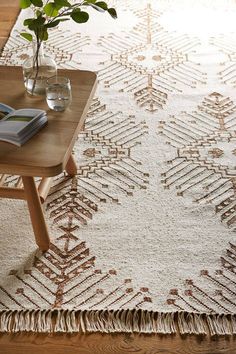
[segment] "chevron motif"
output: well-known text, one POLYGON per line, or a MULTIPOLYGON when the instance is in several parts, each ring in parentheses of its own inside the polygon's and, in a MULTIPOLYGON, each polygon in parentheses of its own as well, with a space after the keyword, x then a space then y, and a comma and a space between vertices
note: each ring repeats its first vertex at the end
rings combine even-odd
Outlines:
POLYGON ((221 257, 221 267, 213 273, 205 269, 200 271, 200 280, 196 281, 196 282, 191 279, 187 279, 185 282, 185 291, 180 291, 177 289, 171 289, 167 301, 168 307, 173 307, 179 311, 187 308, 190 311, 220 313, 225 313, 223 312, 231 313, 232 309, 236 310, 235 299, 236 294, 235 290, 236 280, 236 247, 234 244, 230 243, 225 255, 221 257), (209 287, 209 283, 214 289, 211 293, 208 291, 209 287))
MULTIPOLYGON (((96 258, 91 254, 89 249, 84 241, 80 241, 78 236, 75 235, 78 229, 73 223, 74 214, 67 218, 67 222, 62 226, 58 225, 62 232, 58 238, 61 245, 51 244, 49 251, 43 254, 37 252, 33 260, 32 266, 28 269, 20 270, 11 270, 9 277, 13 279, 16 288, 14 297, 7 292, 4 288, 0 288, 1 298, 1 306, 7 309, 13 303, 17 306, 21 305, 22 301, 32 308, 39 308, 43 306, 50 308, 61 308, 82 309, 85 305, 87 310, 111 305, 115 308, 127 308, 130 306, 139 307, 143 303, 152 301, 147 288, 134 289, 132 285, 131 279, 121 280, 120 286, 112 279, 117 276, 117 271, 113 269, 106 272, 96 268, 95 264, 96 258), (110 290, 105 292, 104 287, 110 290), (37 304, 40 300, 40 306, 37 304), (37 291, 35 285, 35 284, 37 284, 37 291)), ((57 200, 57 203, 62 202, 57 200)))
POLYGON ((197 197, 194 202, 202 202, 213 203, 216 207, 216 211, 224 222, 230 227, 234 226, 236 221, 236 169, 235 171, 236 161, 234 153, 236 141, 236 135, 235 131, 236 123, 236 107, 232 100, 217 93, 213 93, 205 98, 202 104, 198 107, 198 111, 190 113, 184 112, 179 117, 171 116, 169 122, 160 122, 160 133, 166 138, 168 143, 177 148, 177 157, 167 163, 171 166, 166 172, 162 173, 162 182, 166 188, 176 187, 178 196, 183 196, 190 190, 195 190, 197 197), (201 186, 201 193, 199 196, 199 186, 201 186))
POLYGON ((2 288, 0 290, 4 292, 5 304, 1 303, 2 307, 9 308, 14 302, 15 306, 20 305, 22 299, 24 299, 24 303, 35 308, 39 308, 36 302, 40 301, 40 307, 44 306, 48 308, 60 308, 83 309, 83 305, 90 309, 95 309, 106 306, 113 306, 113 308, 126 308, 130 306, 138 307, 145 302, 152 302, 147 288, 135 289, 133 288, 131 279, 126 279, 118 285, 114 285, 113 278, 117 276, 117 272, 113 269, 105 272, 95 267, 95 257, 91 256, 85 242, 77 242, 76 246, 69 249, 68 239, 73 239, 73 235, 70 234, 70 227, 69 225, 67 235, 64 241, 64 246, 62 249, 52 244, 49 251, 43 255, 41 254, 36 254, 31 268, 22 271, 16 270, 12 270, 9 275, 10 279, 15 282, 15 296, 13 297, 2 288), (110 290, 108 292, 104 290, 103 286, 110 290), (34 288, 37 283, 37 290, 34 288))
POLYGON ((236 38, 234 34, 230 35, 219 35, 218 37, 214 37, 210 39, 210 44, 216 47, 220 50, 220 52, 226 55, 227 58, 228 59, 221 63, 222 69, 218 74, 221 83, 235 86, 236 82, 236 57, 235 53, 236 49, 236 38))
POLYGON ((142 138, 147 132, 147 127, 144 121, 136 122, 135 116, 125 116, 120 112, 113 113, 106 110, 106 106, 101 104, 98 100, 95 100, 88 114, 85 130, 80 136, 77 144, 75 148, 75 153, 81 157, 78 162, 78 184, 82 189, 84 193, 88 193, 89 198, 95 197, 96 202, 109 200, 118 203, 117 192, 119 191, 131 197, 135 188, 143 189, 147 188, 149 174, 140 170, 140 162, 132 158, 132 148, 139 144, 142 138))
MULTIPOLYGON (((71 33, 68 30, 64 31, 56 30, 52 30, 50 34, 50 38, 45 45, 45 52, 52 56, 58 64, 60 62, 60 67, 70 69, 76 69, 80 63, 74 60, 74 53, 82 52, 83 48, 89 45, 90 41, 89 36, 83 36, 77 33, 71 33)), ((10 37, 1 55, 0 60, 0 65, 17 65, 22 64, 24 60, 28 58, 28 54, 25 54, 31 49, 31 45, 23 39, 20 35, 18 31, 15 31, 14 36, 10 37)))
POLYGON ((144 122, 136 123, 133 116, 125 117, 119 111, 115 114, 106 110, 106 106, 101 104, 97 98, 90 108, 86 122, 85 131, 79 135, 78 142, 74 148, 74 152, 78 158, 78 170, 76 178, 72 179, 64 176, 59 176, 51 190, 47 207, 51 220, 64 232, 58 239, 67 239, 69 234, 69 238, 77 239, 76 233, 80 227, 86 225, 92 218, 94 213, 98 211, 100 204, 109 201, 116 203, 120 203, 118 196, 119 192, 131 197, 136 189, 146 189, 149 175, 141 170, 139 161, 134 160, 131 156, 131 152, 133 147, 140 143, 140 139, 146 132, 146 127, 144 122), (68 225, 68 217, 70 221, 68 225))
POLYGON ((158 20, 161 14, 152 8, 150 2, 145 9, 133 11, 140 21, 133 29, 130 33, 122 35, 110 34, 109 37, 100 36, 99 44, 104 50, 110 54, 110 60, 100 63, 104 68, 99 71, 99 80, 103 82, 105 87, 118 86, 121 92, 128 92, 133 93, 135 100, 139 106, 144 107, 148 112, 153 112, 164 107, 168 98, 168 93, 175 92, 181 92, 184 87, 194 88, 199 84, 205 84, 206 74, 199 70, 197 63, 191 62, 188 58, 188 54, 193 52, 195 48, 201 43, 195 38, 190 38, 186 35, 175 37, 162 29, 158 20))

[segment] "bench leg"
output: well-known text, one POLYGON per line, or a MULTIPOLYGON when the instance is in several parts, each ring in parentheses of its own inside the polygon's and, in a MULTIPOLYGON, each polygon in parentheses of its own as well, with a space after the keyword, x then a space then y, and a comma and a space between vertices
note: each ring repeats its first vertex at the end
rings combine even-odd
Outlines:
POLYGON ((47 197, 51 187, 52 181, 53 183, 53 178, 51 177, 43 177, 40 182, 38 186, 38 192, 40 199, 41 203, 43 204, 45 201, 47 197))
POLYGON ((66 166, 65 169, 69 176, 73 177, 74 176, 77 174, 77 167, 74 159, 72 155, 72 153, 69 158, 66 166))
POLYGON ((28 205, 29 210, 32 224, 35 236, 36 243, 42 251, 46 251, 49 249, 50 241, 46 223, 44 217, 42 208, 35 182, 33 177, 26 176, 22 176, 22 179, 24 187, 25 194, 28 205))

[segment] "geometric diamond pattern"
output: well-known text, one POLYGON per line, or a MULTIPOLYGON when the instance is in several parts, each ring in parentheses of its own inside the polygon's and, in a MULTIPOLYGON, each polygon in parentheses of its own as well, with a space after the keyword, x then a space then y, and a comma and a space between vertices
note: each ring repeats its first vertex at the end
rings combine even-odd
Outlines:
POLYGON ((200 70, 198 65, 188 59, 188 55, 199 45, 198 39, 189 37, 186 35, 178 36, 166 32, 159 24, 159 18, 161 14, 157 11, 148 3, 144 9, 135 11, 135 14, 139 20, 138 24, 128 33, 124 32, 118 35, 111 33, 109 37, 101 36, 98 44, 102 47, 104 51, 110 54, 110 60, 100 63, 103 67, 99 72, 99 80, 104 83, 105 88, 114 87, 118 87, 121 92, 125 92, 132 93, 137 104, 141 107, 150 112, 154 112, 164 107, 167 101, 169 93, 176 92, 182 92, 182 89, 187 87, 194 88, 199 84, 205 84, 205 74, 200 70))
POLYGON ((160 133, 166 138, 168 143, 176 148, 176 157, 168 162, 169 167, 167 171, 162 174, 162 182, 167 189, 174 187, 177 189, 177 195, 182 196, 190 191, 195 192, 195 202, 202 203, 202 202, 211 203, 215 206, 216 213, 220 215, 221 220, 225 222, 229 227, 234 227, 236 223, 236 159, 234 153, 236 141, 236 107, 232 100, 217 93, 213 93, 204 99, 197 111, 189 113, 184 111, 179 117, 171 116, 169 122, 164 121, 160 123, 160 133), (201 191, 199 194, 199 186, 201 186, 201 191))

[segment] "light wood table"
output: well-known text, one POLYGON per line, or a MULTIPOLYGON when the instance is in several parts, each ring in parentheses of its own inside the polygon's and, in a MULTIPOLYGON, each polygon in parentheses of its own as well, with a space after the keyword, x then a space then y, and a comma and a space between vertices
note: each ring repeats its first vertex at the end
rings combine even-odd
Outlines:
POLYGON ((29 210, 36 241, 37 244, 41 250, 45 251, 49 248, 50 242, 49 234, 43 213, 41 202, 45 200, 50 188, 51 178, 65 171, 72 176, 76 174, 76 166, 71 153, 78 134, 83 128, 85 117, 96 88, 96 74, 88 71, 68 70, 59 70, 58 75, 62 75, 67 77, 71 80, 72 88, 72 103, 69 108, 63 112, 55 112, 50 110, 47 105, 44 97, 31 97, 25 93, 23 82, 22 71, 22 67, 12 67, 0 66, 0 102, 4 103, 16 109, 25 108, 39 108, 47 111, 48 123, 44 128, 20 148, 8 143, 0 142, 0 197, 7 198, 23 199, 27 200, 29 210), (19 179, 15 186, 11 187, 4 185, 5 177, 10 174, 19 176, 19 179), (35 183, 34 177, 42 177, 41 181, 37 187, 35 183))

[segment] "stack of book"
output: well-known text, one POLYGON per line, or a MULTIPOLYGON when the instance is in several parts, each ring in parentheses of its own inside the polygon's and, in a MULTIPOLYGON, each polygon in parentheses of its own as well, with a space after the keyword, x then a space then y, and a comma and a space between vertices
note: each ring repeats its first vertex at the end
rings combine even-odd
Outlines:
POLYGON ((42 110, 38 109, 23 109, 15 110, 9 106, 4 104, 0 103, 0 141, 2 141, 14 144, 18 146, 21 146, 40 130, 47 122, 46 112, 42 110))

